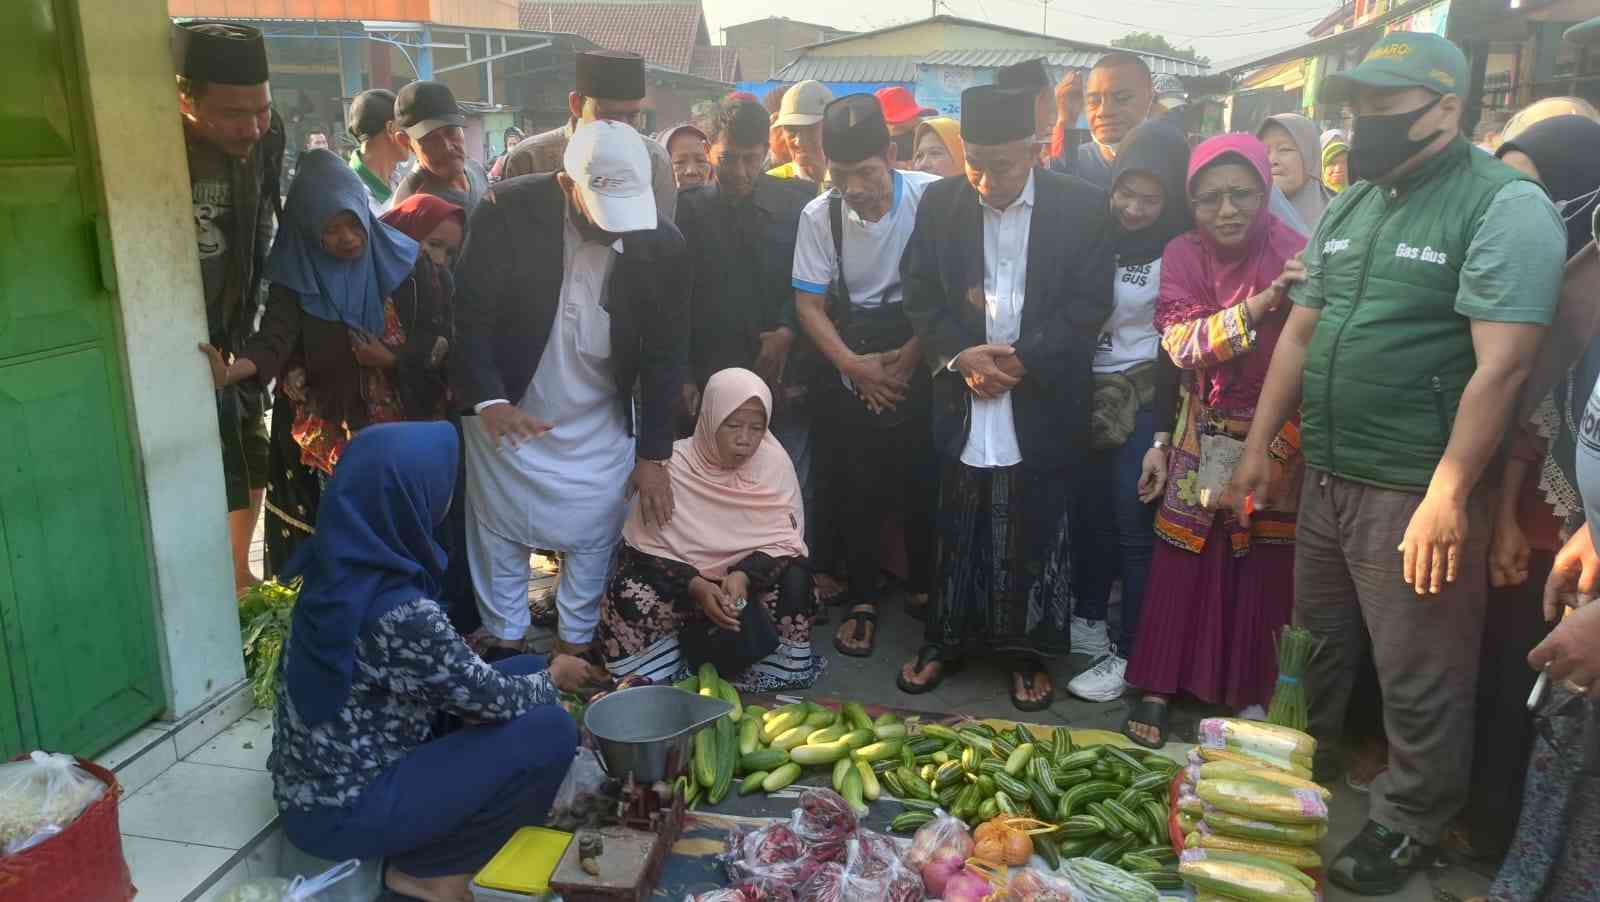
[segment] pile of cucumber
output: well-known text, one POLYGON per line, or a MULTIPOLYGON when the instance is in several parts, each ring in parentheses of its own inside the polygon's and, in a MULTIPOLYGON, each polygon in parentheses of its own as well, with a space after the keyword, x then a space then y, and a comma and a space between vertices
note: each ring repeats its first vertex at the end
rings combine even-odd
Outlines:
POLYGON ((742 777, 737 787, 741 796, 760 791, 774 793, 797 781, 806 767, 831 768, 833 786, 859 814, 880 796, 882 785, 872 764, 899 757, 908 731, 905 723, 890 713, 873 720, 859 703, 846 703, 838 711, 807 700, 769 710, 758 705, 742 706, 736 691, 718 676, 712 664, 702 665, 697 675, 677 684, 677 688, 722 698, 734 704, 734 711, 694 736, 691 778, 679 783, 687 804, 694 808, 702 797, 711 804, 717 804, 727 795, 736 774, 742 777))
POLYGON ((904 744, 899 761, 875 764, 881 781, 908 807, 890 826, 895 832, 912 832, 932 819, 936 806, 974 826, 1000 815, 1025 815, 1053 825, 1056 829, 1032 835, 1034 850, 1054 869, 1062 859, 1086 857, 1122 868, 1162 889, 1181 887, 1168 830, 1168 786, 1181 765, 1155 752, 1133 752, 1110 745, 1075 746, 1067 728, 1056 728, 1049 739, 1040 740, 1022 724, 1003 732, 978 721, 955 728, 926 723, 904 744))

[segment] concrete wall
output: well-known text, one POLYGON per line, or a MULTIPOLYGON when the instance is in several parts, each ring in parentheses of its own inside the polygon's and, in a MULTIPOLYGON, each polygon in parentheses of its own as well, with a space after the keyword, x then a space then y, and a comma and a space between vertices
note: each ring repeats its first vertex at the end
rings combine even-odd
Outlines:
POLYGON ((152 547, 151 573, 170 717, 181 717, 243 678, 243 670, 226 527, 225 502, 214 400, 208 368, 196 348, 206 333, 187 170, 170 51, 166 0, 78 0, 89 120, 96 140, 119 288, 120 329, 125 343, 126 373, 152 547))

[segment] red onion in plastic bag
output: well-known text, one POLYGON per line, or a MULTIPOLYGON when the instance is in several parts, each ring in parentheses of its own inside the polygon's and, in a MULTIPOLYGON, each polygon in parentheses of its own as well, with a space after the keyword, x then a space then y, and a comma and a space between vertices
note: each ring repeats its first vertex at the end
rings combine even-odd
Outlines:
POLYGON ((766 880, 757 880, 741 883, 736 886, 700 894, 687 896, 683 902, 794 902, 795 897, 792 891, 785 885, 766 880))

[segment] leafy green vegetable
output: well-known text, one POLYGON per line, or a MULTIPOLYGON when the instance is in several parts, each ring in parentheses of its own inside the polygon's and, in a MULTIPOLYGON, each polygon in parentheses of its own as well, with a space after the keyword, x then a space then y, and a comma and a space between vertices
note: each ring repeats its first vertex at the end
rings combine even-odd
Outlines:
POLYGON ((279 676, 279 663, 289 632, 293 607, 298 596, 300 585, 298 580, 287 586, 270 580, 250 588, 239 600, 239 616, 242 646, 253 697, 259 707, 272 708, 275 704, 275 691, 279 676))

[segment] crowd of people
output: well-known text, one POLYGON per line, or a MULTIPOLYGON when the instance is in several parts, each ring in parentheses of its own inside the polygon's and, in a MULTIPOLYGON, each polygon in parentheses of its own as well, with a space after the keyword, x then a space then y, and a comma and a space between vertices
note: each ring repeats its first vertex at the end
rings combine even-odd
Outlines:
POLYGON ((424 81, 355 98, 349 158, 309 148, 280 204, 283 127, 272 110, 260 32, 206 23, 178 27, 179 73, 222 445, 239 585, 252 579, 241 553, 265 494, 269 570, 302 583, 280 689, 271 769, 289 840, 323 858, 388 857, 388 885, 417 898, 454 900, 513 827, 543 816, 577 738, 556 694, 630 675, 666 683, 707 660, 749 691, 808 689, 829 664, 811 643, 830 603, 843 606, 831 645, 847 657, 875 654, 881 606, 898 596, 926 627, 921 649, 898 670, 900 691, 927 694, 976 658, 1000 661, 1019 712, 1050 707, 1068 654, 1090 656, 1066 691, 1094 702, 1135 696, 1123 732, 1158 749, 1180 695, 1259 719, 1279 679, 1273 636, 1293 622, 1321 644, 1306 675, 1319 781, 1339 776, 1353 709, 1376 711, 1380 772, 1349 781, 1372 796, 1367 826, 1330 861, 1329 880, 1363 895, 1394 893, 1464 826, 1468 849, 1506 858, 1494 899, 1580 898, 1596 867, 1600 606, 1584 605, 1600 578, 1588 515, 1600 512, 1596 222, 1600 123, 1579 110, 1508 124, 1487 153, 1464 133, 1466 57, 1443 37, 1397 31, 1320 89, 1354 115, 1349 130, 1282 113, 1247 132, 1192 139, 1139 56, 1118 51, 1055 84, 1041 60, 1022 63, 963 93, 958 117, 942 117, 899 87, 839 97, 812 81, 760 98, 738 92, 652 138, 639 134, 646 73, 638 55, 606 50, 579 53, 565 127, 507 141, 490 174, 464 152, 463 118, 447 85, 424 81), (529 606, 530 555, 560 558, 553 606, 529 606), (1541 668, 1554 686, 1532 718, 1522 706, 1541 668), (555 626, 550 659, 527 653, 531 628, 555 626))

